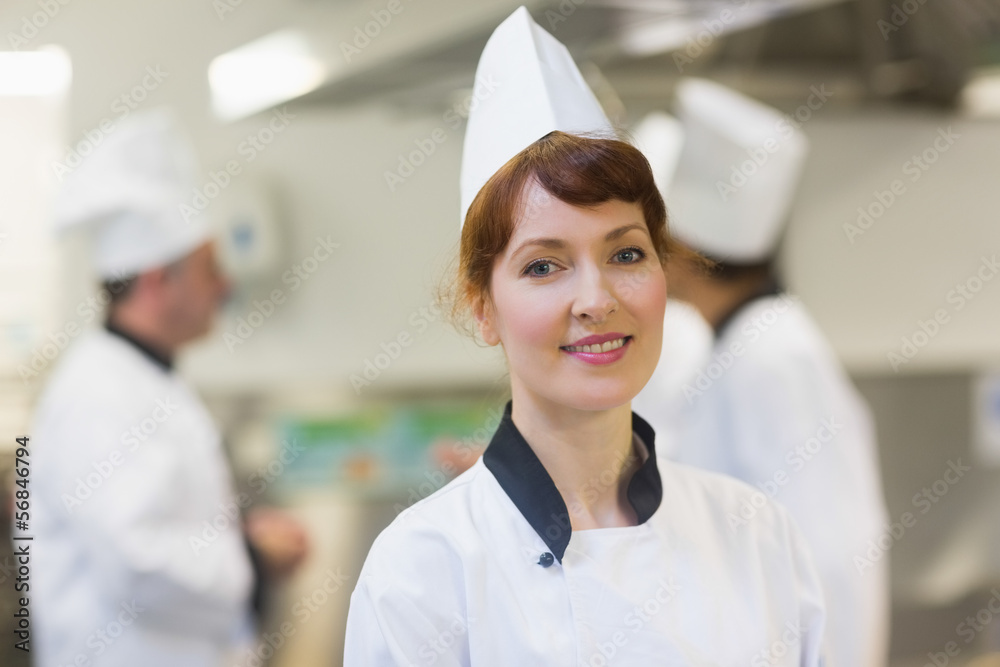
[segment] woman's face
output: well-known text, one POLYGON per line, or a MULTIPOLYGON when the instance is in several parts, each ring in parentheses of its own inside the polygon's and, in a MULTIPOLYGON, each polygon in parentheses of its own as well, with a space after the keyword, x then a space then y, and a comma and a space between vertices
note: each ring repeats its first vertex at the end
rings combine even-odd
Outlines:
POLYGON ((528 392, 537 399, 581 410, 604 410, 628 403, 650 379, 660 356, 667 285, 639 205, 613 200, 592 208, 578 208, 558 200, 536 184, 528 185, 526 206, 504 253, 495 260, 491 280, 491 298, 474 309, 482 337, 490 345, 502 344, 509 364, 513 393, 528 392))

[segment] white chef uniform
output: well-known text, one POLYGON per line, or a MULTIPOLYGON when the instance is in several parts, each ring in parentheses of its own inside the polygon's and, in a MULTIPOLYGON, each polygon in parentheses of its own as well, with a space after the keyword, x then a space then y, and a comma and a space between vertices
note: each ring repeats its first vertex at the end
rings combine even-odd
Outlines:
MULTIPOLYGON (((534 666, 771 665, 818 667, 824 617, 820 587, 800 538, 784 510, 769 505, 742 531, 728 525, 752 491, 738 481, 657 460, 653 428, 633 414, 634 450, 645 457, 629 483, 628 496, 639 525, 572 532, 567 508, 551 477, 512 422, 510 402, 484 457, 449 485, 400 514, 373 544, 352 597, 345 646, 345 667, 432 665, 488 667, 534 666)), ((466 135, 461 178, 463 215, 484 183, 510 158, 550 131, 609 135, 610 125, 565 48, 538 26, 523 7, 502 23, 486 45, 476 76, 494 82, 496 91, 473 110, 466 135)), ((618 484, 617 478, 593 480, 595 485, 618 484)))
POLYGON ((32 445, 32 486, 35 558, 32 576, 32 602, 37 632, 35 647, 40 666, 82 664, 129 667, 219 667, 228 653, 250 639, 249 598, 253 576, 217 428, 199 399, 166 365, 116 333, 100 330, 88 333, 69 350, 52 377, 37 410, 32 445))
MULTIPOLYGON (((37 406, 32 434, 32 528, 35 536, 31 599, 37 634, 33 646, 39 667, 88 664, 94 667, 218 667, 253 638, 249 604, 253 575, 219 433, 197 395, 170 369, 170 362, 124 332, 101 330, 85 332, 61 357, 37 406)), ((66 180, 54 211, 57 229, 86 229, 93 234, 94 267, 102 279, 118 279, 161 267, 184 257, 209 240, 211 231, 203 218, 183 219, 177 207, 194 182, 193 156, 172 114, 160 110, 130 116, 66 180)))
POLYGON ((869 411, 801 303, 786 294, 774 293, 750 300, 721 327, 708 364, 665 409, 672 416, 673 458, 680 462, 731 475, 757 487, 757 501, 777 502, 788 508, 811 549, 824 589, 827 611, 827 653, 830 667, 873 667, 885 664, 888 652, 888 559, 867 562, 868 540, 877 539, 887 520, 876 455, 874 429, 869 411), (733 348, 743 352, 732 356, 733 348))
MULTIPOLYGON (((702 343, 690 345, 690 353, 703 358, 701 367, 680 386, 659 380, 660 368, 633 404, 655 424, 667 426, 668 455, 676 461, 735 476, 759 489, 755 502, 779 502, 789 510, 810 547, 825 590, 827 658, 830 667, 884 667, 888 659, 889 611, 888 558, 865 565, 868 541, 878 537, 888 517, 882 493, 872 417, 824 337, 802 305, 772 284, 738 304, 718 326, 707 358, 702 343)), ((806 138, 776 111, 717 84, 689 78, 678 85, 678 115, 685 129, 685 145, 671 185, 672 229, 686 244, 714 258, 739 263, 763 262, 775 254, 806 155, 806 138), (746 179, 734 181, 735 165, 745 165, 746 179), (749 154, 768 154, 762 164, 747 163, 749 154)), ((661 365, 672 360, 664 354, 661 365)))
POLYGON ((747 525, 734 530, 730 524, 754 490, 737 481, 656 458, 653 429, 633 413, 636 449, 649 454, 628 485, 628 497, 640 521, 638 526, 571 531, 567 509, 551 478, 512 422, 510 402, 485 454, 472 468, 443 489, 403 512, 379 537, 372 548, 351 599, 344 667, 439 665, 447 667, 533 665, 576 667, 581 665, 664 666, 752 665, 813 666, 822 664, 819 657, 824 618, 820 586, 805 549, 786 512, 774 504, 763 507, 747 525))

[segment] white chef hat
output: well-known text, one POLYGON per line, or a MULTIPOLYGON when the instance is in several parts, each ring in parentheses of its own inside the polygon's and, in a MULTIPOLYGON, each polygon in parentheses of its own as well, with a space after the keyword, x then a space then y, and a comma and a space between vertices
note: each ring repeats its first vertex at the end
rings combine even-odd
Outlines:
POLYGON ((684 127, 685 142, 671 192, 671 232, 681 241, 715 259, 736 263, 755 263, 769 258, 776 250, 803 167, 808 147, 804 135, 777 111, 716 83, 700 79, 683 79, 677 87, 677 114, 684 127))
POLYGON ((68 174, 57 196, 54 207, 54 226, 59 231, 82 227, 90 228, 93 234, 94 266, 101 278, 120 278, 163 266, 182 258, 211 237, 208 221, 190 203, 198 172, 194 153, 173 114, 165 109, 133 114, 113 128, 75 170, 68 174))
POLYGON ((473 200, 485 183, 506 163, 521 151, 550 132, 558 130, 570 133, 613 138, 615 133, 600 104, 584 80, 566 47, 535 23, 525 6, 521 6, 497 27, 484 48, 476 72, 477 98, 469 117, 465 137, 460 183, 462 224, 473 200))
POLYGON ((648 114, 633 130, 634 145, 645 155, 650 164, 656 185, 664 199, 668 197, 684 143, 683 126, 677 119, 662 111, 655 111, 648 114))

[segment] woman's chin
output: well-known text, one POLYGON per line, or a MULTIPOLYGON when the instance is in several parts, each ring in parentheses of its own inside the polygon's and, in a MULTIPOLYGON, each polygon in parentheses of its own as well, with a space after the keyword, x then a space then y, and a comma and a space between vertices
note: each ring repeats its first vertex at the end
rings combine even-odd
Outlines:
POLYGON ((629 369, 625 372, 610 374, 601 377, 590 374, 582 374, 577 370, 546 366, 544 371, 538 367, 532 368, 529 373, 518 373, 516 369, 511 369, 512 385, 549 403, 577 410, 590 411, 610 410, 628 404, 638 395, 652 375, 652 370, 629 369))
POLYGON ((596 383, 592 386, 575 386, 556 399, 567 406, 578 410, 595 411, 610 410, 629 403, 641 390, 641 385, 630 383, 626 385, 620 384, 611 386, 607 383, 596 383))

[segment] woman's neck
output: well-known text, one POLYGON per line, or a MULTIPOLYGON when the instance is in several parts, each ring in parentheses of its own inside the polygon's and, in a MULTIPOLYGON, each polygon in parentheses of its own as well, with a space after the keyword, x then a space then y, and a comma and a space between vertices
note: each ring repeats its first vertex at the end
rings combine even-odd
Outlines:
POLYGON ((513 387, 512 421, 539 458, 566 503, 573 530, 636 525, 637 518, 626 494, 628 482, 641 464, 643 454, 636 451, 633 445, 632 421, 630 404, 599 411, 578 410, 553 403, 526 391, 520 391, 513 387))

